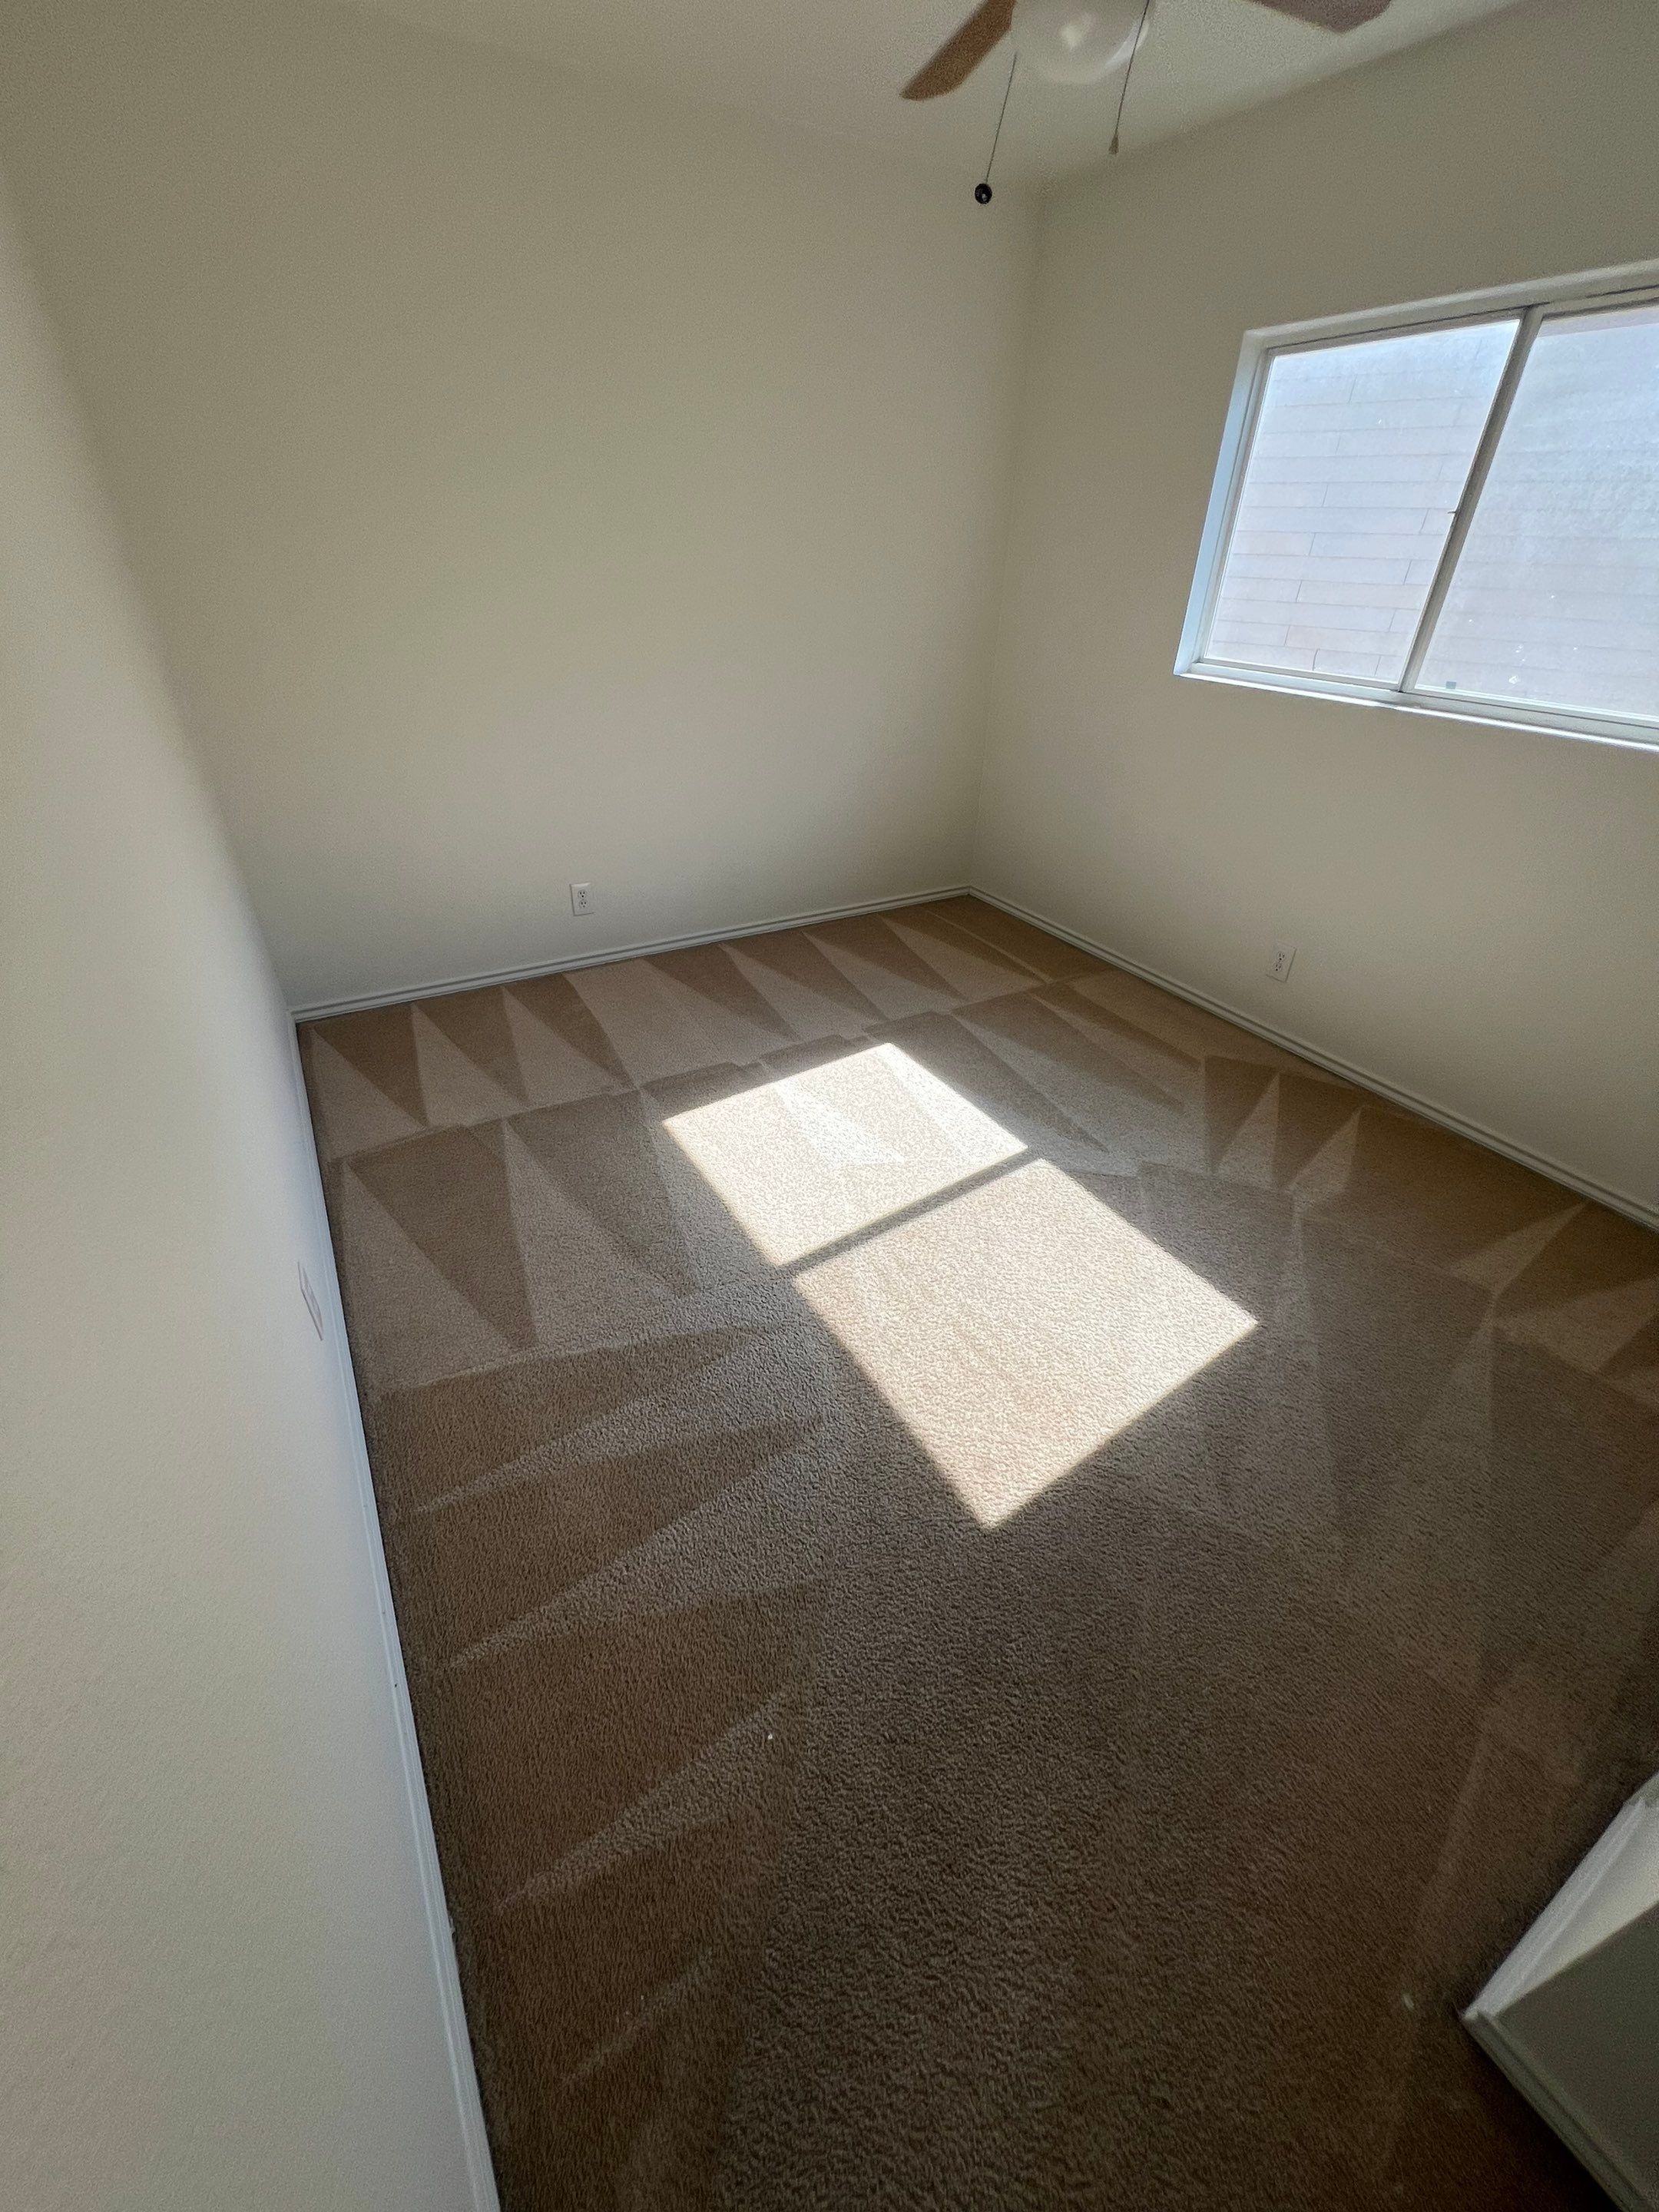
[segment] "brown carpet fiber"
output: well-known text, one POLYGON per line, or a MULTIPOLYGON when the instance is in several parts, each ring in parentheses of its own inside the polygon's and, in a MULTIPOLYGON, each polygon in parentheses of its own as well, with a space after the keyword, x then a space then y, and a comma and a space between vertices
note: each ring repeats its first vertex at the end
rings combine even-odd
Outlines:
POLYGON ((507 2212, 582 2207, 1330 2208, 1590 2206, 1601 2197, 1463 2035, 1455 2014, 1659 1753, 1659 1237, 969 898, 321 1022, 304 1039, 396 1598, 499 2174, 507 2212))

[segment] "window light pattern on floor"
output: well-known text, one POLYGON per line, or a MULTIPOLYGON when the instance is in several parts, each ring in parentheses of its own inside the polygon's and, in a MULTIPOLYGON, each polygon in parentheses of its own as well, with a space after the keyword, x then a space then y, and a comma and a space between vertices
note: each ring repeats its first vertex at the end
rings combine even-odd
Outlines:
POLYGON ((990 1526, 1004 1520, 1248 1333, 1253 1316, 890 1042, 669 1118, 665 1126, 769 1261, 790 1264, 795 1284, 913 1432, 975 1518, 990 1526))
POLYGON ((389 1562, 505 2212, 613 2206, 1125 2205, 1173 2212, 1217 2199, 1283 2212, 1592 2212, 1600 2197, 1457 2025, 1456 2011, 1659 1754, 1659 1237, 969 898, 320 1022, 303 1037, 389 1562))

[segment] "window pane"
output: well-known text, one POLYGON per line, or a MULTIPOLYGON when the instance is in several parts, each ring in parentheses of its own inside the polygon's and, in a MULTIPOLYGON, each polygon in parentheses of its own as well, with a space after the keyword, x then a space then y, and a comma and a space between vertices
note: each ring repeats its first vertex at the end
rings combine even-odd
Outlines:
POLYGON ((1373 338, 1273 357, 1203 657, 1256 667, 1398 683, 1516 328, 1516 317, 1494 322, 1373 338))
POLYGON ((1649 306, 1548 319, 1535 339, 1422 671, 1421 687, 1659 720, 1659 307, 1649 306))

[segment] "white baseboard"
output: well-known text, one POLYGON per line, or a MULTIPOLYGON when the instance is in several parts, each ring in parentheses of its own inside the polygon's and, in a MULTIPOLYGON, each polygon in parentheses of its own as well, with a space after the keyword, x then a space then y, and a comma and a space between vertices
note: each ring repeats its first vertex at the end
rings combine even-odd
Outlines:
POLYGON ((1594 2177, 1622 2212, 1654 2212, 1654 2199, 1631 2178, 1569 2098, 1536 2069, 1510 2039, 1502 2024, 1486 2017, 1465 2014, 1465 2024, 1478 2042, 1522 2097, 1530 2103, 1594 2177))
MULTIPOLYGON (((1649 1226, 1659 1229, 1659 1211, 1287 1030, 1281 1030, 981 886, 956 884, 595 951, 514 969, 459 977, 293 1010, 293 1024, 555 973, 970 894, 1206 1011, 1649 1226)), ((500 2210, 392 1597, 315 1145, 312 1152, 319 1286, 350 1424, 353 1451, 402 1753, 407 1794, 466 2157, 473 2212, 500 2210)), ((1501 2037, 1486 2035, 1471 2021, 1493 2056, 1536 2101, 1622 2203, 1636 2205, 1566 2113, 1551 2112, 1535 2082, 1522 2080, 1522 2063, 1501 2037)), ((302 1104, 307 1097, 295 1030, 291 1034, 296 1086, 302 1104)))
POLYGON ((510 969, 446 978, 345 1000, 317 1003, 291 1009, 293 1021, 300 1023, 480 988, 532 980, 540 976, 860 915, 888 911, 967 893, 969 885, 957 884, 675 936, 663 939, 623 945, 510 969))
POLYGON ((637 957, 923 903, 969 894, 1268 1041, 1651 1228, 1659 1229, 1659 1206, 1599 1182, 1569 1166, 1290 1031, 1280 1029, 980 885, 958 884, 605 949, 507 969, 445 978, 416 986, 294 1008, 291 1016, 295 1024, 637 957))
POLYGON ((454 2091, 469 2187, 469 2212, 501 2212, 425 1784, 395 1615, 355 1374, 352 1365, 319 1164, 310 1120, 297 1032, 290 1029, 294 1076, 308 1150, 315 1231, 311 1254, 325 1328, 335 1358, 374 1589, 420 1883, 454 2091))
MULTIPOLYGON (((1583 2041, 1583 1982, 1565 2017, 1549 2005, 1552 1954, 1583 1916, 1594 1912, 1598 1894, 1618 1898, 1614 1924, 1596 1924, 1592 1937, 1567 1950, 1554 1971, 1565 1982, 1594 1956, 1605 1960, 1620 1942, 1641 1941, 1641 1929, 1652 1912, 1652 1833, 1659 1812, 1659 1777, 1629 1798, 1609 1826, 1462 2014, 1464 2026, 1626 2212, 1656 2212, 1656 2172, 1650 2155, 1644 2175, 1628 2163, 1633 2118, 1638 2142, 1643 2132, 1639 2115, 1620 2110, 1617 2091, 1610 2110, 1604 2070, 1583 2041), (1577 2076, 1579 2095, 1557 2075, 1562 2063, 1577 2076), (1601 2110, 1586 2109, 1585 2091, 1601 2110)), ((1601 2008, 1609 2025, 1618 2007, 1616 1996, 1601 2008)), ((1640 2032, 1621 2027, 1621 2037, 1640 2032)))
POLYGON ((1287 1030, 1278 1028, 1071 929, 1051 918, 975 885, 971 895, 1346 1079, 1381 1095, 1417 1114, 1634 1219, 1646 1227, 1659 1229, 1659 1209, 1632 1195, 1600 1183, 1561 1162, 1516 1141, 1287 1030))
MULTIPOLYGON (((294 1009, 293 1024, 560 972, 969 894, 1336 1074, 1651 1227, 1659 1228, 1659 1211, 1291 1032, 1267 1024, 1037 912, 981 887, 957 884, 605 950, 510 969, 441 980, 414 987, 294 1009)), ((319 1287, 349 1419, 353 1452, 399 1738, 409 1804, 471 2186, 471 2212, 500 2210, 392 1596, 314 1142, 312 1157, 319 1287)), ((1471 2010, 1468 2024, 1495 2059, 1553 2124, 1621 2205, 1635 2212, 1646 2200, 1631 2194, 1627 2179, 1608 2161, 1568 2101, 1550 2092, 1498 2028, 1471 2010)), ((291 1033, 296 1086, 302 1106, 307 1097, 295 1028, 291 1033)))

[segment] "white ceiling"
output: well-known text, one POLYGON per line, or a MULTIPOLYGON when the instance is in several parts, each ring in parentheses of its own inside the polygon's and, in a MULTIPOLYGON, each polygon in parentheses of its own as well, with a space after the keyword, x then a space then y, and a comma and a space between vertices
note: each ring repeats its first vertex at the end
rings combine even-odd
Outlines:
MULTIPOLYGON (((823 132, 973 179, 981 173, 1007 76, 1005 46, 958 92, 929 103, 902 102, 898 88, 969 12, 974 0, 346 0, 408 22, 823 132)), ((1122 133, 1125 149, 1182 131, 1498 11, 1511 0, 1397 0, 1368 27, 1338 37, 1277 15, 1251 0, 1155 0, 1153 27, 1135 67, 1122 133)), ((1047 182, 1097 161, 1108 151, 1119 88, 1115 78, 1093 88, 1054 87, 1027 79, 1016 84, 996 162, 1004 181, 1047 182)))

